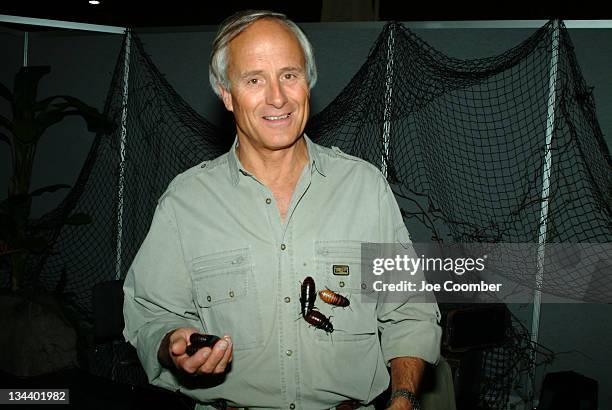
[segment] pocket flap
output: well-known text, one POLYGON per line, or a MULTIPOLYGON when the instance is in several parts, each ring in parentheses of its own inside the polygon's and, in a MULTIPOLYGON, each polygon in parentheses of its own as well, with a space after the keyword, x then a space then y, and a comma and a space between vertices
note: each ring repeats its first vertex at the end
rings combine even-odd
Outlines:
POLYGON ((315 252, 319 272, 323 274, 325 278, 325 286, 332 290, 339 292, 346 292, 357 293, 368 292, 367 285, 362 279, 361 241, 339 240, 337 241, 319 241, 315 243, 315 252))
POLYGON ((235 250, 225 251, 199 257, 192 261, 194 289, 196 293, 198 305, 201 307, 208 307, 219 303, 230 302, 247 294, 248 288, 249 272, 251 268, 250 252, 248 248, 235 250))

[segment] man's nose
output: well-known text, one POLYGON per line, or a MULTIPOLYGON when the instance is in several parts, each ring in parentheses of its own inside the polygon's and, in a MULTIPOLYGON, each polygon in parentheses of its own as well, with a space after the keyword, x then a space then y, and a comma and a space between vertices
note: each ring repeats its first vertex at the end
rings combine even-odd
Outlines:
POLYGON ((287 98, 285 92, 281 83, 277 80, 278 81, 273 81, 269 82, 269 84, 266 95, 267 104, 274 106, 276 108, 280 108, 286 104, 287 98))

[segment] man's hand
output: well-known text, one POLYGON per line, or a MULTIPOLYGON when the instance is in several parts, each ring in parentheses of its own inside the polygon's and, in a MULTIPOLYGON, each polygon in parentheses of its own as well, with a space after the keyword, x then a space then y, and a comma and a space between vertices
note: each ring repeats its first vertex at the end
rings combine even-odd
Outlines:
POLYGON ((158 359, 162 365, 170 369, 177 369, 192 375, 219 374, 224 372, 227 366, 232 360, 232 356, 233 348, 231 338, 227 335, 223 336, 212 348, 206 347, 201 348, 192 356, 186 355, 186 349, 188 345, 191 334, 199 332, 196 328, 178 328, 173 331, 168 333, 161 342, 158 354, 158 359))

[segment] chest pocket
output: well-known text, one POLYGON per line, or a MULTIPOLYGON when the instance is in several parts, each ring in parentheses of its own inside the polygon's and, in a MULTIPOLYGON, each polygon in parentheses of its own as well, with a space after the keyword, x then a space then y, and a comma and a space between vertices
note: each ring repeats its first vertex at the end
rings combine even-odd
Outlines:
POLYGON ((256 287, 249 283, 254 280, 253 275, 252 262, 249 248, 225 251, 195 258, 192 263, 192 277, 194 289, 194 296, 207 332, 221 336, 228 333, 232 338, 235 350, 247 349, 259 346, 262 342, 261 321, 256 287))
POLYGON ((377 336, 376 303, 371 290, 362 279, 361 252, 361 242, 341 240, 337 241, 315 241, 315 259, 317 268, 316 277, 317 291, 327 288, 349 298, 350 306, 346 308, 330 306, 317 297, 316 307, 324 314, 329 317, 336 331, 330 337, 320 330, 316 332, 318 340, 333 341, 355 341, 359 340, 373 342, 377 336))
POLYGON ((362 281, 361 252, 361 242, 357 241, 319 241, 315 243, 315 251, 317 267, 317 271, 324 281, 320 283, 328 288, 337 292, 346 292, 359 294, 369 292, 366 282, 362 281))

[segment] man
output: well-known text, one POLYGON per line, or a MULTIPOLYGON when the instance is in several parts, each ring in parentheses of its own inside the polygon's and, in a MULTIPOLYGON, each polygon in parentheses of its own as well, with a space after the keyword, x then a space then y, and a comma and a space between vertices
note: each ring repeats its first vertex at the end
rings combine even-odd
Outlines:
POLYGON ((309 113, 309 93, 317 78, 311 45, 298 27, 281 14, 257 11, 240 13, 224 22, 213 45, 210 70, 211 84, 235 119, 238 137, 228 153, 178 175, 160 199, 149 232, 125 280, 125 336, 136 348, 151 383, 194 397, 203 405, 293 409, 364 408, 388 386, 390 364, 393 395, 389 409, 417 409, 415 396, 425 363, 438 361, 440 340, 439 313, 436 304, 361 303, 360 243, 410 241, 391 190, 379 170, 364 161, 312 143, 303 132, 309 113), (315 308, 330 319, 336 330, 332 335, 300 319, 300 282, 310 275, 320 290, 326 287, 351 297, 351 308, 334 308, 318 300, 315 308), (189 357, 185 351, 193 332, 223 336, 212 348, 204 347, 189 357))

